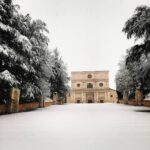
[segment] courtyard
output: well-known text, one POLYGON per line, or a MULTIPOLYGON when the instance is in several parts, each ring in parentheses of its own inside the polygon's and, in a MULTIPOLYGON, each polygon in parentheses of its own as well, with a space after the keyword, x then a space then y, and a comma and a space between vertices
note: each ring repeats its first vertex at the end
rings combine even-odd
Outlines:
POLYGON ((33 111, 6 115, 0 116, 0 150, 66 150, 149 150, 150 146, 150 109, 143 107, 137 107, 118 104, 102 103, 104 104, 78 104, 58 105, 54 105, 50 107, 38 109, 33 111))

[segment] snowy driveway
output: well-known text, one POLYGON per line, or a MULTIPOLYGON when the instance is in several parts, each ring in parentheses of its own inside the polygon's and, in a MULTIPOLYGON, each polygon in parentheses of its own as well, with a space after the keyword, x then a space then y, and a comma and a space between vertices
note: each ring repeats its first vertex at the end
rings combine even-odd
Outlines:
POLYGON ((13 114, 0 116, 0 150, 150 150, 150 108, 127 106, 119 104, 71 104, 69 105, 57 105, 46 108, 39 109, 30 112, 13 114))

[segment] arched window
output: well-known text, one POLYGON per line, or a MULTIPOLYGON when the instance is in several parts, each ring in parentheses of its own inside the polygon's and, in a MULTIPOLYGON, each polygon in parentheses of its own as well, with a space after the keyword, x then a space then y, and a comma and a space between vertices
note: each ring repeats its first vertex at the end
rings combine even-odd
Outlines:
POLYGON ((87 77, 89 78, 92 78, 92 75, 90 74, 89 73, 87 77))
POLYGON ((87 88, 93 88, 93 84, 92 83, 88 83, 87 86, 87 88))

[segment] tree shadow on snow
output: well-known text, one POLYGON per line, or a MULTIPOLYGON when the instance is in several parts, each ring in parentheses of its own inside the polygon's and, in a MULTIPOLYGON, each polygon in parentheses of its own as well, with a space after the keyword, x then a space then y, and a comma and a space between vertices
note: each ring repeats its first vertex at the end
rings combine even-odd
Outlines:
POLYGON ((150 113, 150 110, 135 110, 135 112, 143 112, 150 113))

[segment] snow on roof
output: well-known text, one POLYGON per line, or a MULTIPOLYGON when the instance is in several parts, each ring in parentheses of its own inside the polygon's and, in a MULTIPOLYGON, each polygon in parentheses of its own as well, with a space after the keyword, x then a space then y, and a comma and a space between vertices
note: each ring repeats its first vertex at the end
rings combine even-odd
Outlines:
POLYGON ((7 70, 6 70, 0 73, 0 79, 3 80, 4 80, 10 83, 10 85, 19 84, 19 83, 16 79, 14 75, 12 74, 7 70))
POLYGON ((115 89, 109 88, 109 90, 117 91, 115 89))

